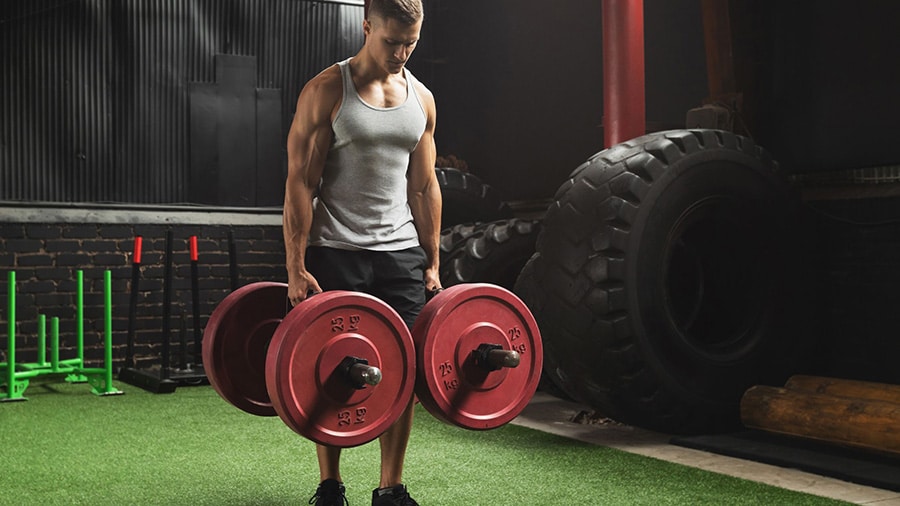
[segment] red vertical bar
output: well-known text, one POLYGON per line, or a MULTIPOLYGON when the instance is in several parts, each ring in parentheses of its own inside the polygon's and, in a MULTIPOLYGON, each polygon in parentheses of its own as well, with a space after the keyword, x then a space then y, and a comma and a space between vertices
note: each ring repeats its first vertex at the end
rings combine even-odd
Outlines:
POLYGON ((143 236, 136 236, 134 240, 133 257, 133 265, 140 265, 141 263, 142 238, 143 236))
POLYGON ((189 242, 190 254, 190 260, 194 262, 198 261, 198 253, 197 236, 190 236, 189 242))
POLYGON ((642 135, 646 134, 645 103, 644 35, 643 22, 643 0, 602 0, 602 11, 603 74, 604 144, 608 147, 642 135))

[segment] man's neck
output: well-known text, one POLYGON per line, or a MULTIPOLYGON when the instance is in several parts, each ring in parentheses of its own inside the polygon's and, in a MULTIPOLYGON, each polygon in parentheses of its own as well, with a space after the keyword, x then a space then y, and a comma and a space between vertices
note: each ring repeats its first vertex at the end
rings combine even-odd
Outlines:
POLYGON ((350 62, 354 77, 360 82, 369 83, 373 83, 377 82, 387 84, 403 79, 404 72, 393 74, 384 70, 368 55, 364 47, 357 55, 352 58, 350 62))

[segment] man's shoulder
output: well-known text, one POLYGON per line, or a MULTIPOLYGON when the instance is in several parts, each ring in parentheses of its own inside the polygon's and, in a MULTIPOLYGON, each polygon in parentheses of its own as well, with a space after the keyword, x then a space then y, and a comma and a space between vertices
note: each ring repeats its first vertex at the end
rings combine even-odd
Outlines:
POLYGON ((330 94, 335 93, 340 93, 343 89, 341 72, 337 63, 322 71, 306 83, 305 88, 318 93, 330 94))
POLYGON ((416 80, 414 83, 415 88, 420 94, 425 96, 432 100, 433 100, 433 95, 431 91, 420 81, 416 80))
POLYGON ((299 97, 295 117, 314 122, 324 124, 328 123, 342 98, 343 90, 340 68, 336 65, 327 68, 311 79, 304 86, 299 97))
POLYGON ((412 81, 414 86, 414 89, 418 96, 423 106, 428 113, 432 112, 435 107, 435 100, 431 91, 420 81, 413 77, 412 81))
POLYGON ((431 94, 430 90, 426 86, 421 80, 419 80, 408 68, 404 70, 406 71, 406 76, 410 78, 416 89, 423 93, 431 94))

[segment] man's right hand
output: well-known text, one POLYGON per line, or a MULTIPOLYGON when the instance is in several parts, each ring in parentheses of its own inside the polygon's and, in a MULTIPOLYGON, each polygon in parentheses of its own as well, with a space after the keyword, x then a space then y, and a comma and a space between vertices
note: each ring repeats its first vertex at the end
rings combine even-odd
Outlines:
POLYGON ((290 279, 288 285, 288 297, 292 306, 295 306, 307 298, 311 294, 321 293, 323 291, 314 276, 308 272, 300 273, 290 279))

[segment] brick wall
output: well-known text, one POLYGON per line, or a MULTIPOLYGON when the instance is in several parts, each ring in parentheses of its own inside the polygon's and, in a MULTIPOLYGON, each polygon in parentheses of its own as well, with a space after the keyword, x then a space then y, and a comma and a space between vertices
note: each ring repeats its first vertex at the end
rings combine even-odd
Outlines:
MULTIPOLYGON (((113 281, 113 361, 117 370, 125 361, 132 270, 131 259, 134 236, 141 235, 144 241, 136 318, 135 354, 136 368, 152 368, 161 362, 165 233, 173 232, 173 271, 171 319, 172 365, 176 365, 184 314, 189 351, 194 346, 188 237, 199 236, 200 327, 204 327, 211 312, 231 289, 229 231, 234 239, 238 287, 256 281, 285 281, 281 213, 273 210, 256 214, 229 212, 160 212, 128 209, 95 211, 87 208, 71 214, 57 210, 0 207, 0 361, 6 361, 7 329, 7 271, 17 271, 17 359, 23 362, 36 361, 37 313, 60 317, 61 358, 75 357, 75 271, 83 269, 85 282, 85 357, 88 366, 102 366, 103 312, 102 301, 103 271, 110 268, 113 281)), ((814 218, 814 254, 808 261, 816 263, 817 318, 810 322, 819 337, 815 372, 837 376, 900 383, 900 371, 893 362, 900 350, 897 285, 900 281, 900 222, 893 218, 900 213, 900 198, 807 202, 814 218)))
POLYGON ((163 314, 166 235, 171 230, 173 239, 170 329, 172 366, 179 364, 179 342, 183 333, 189 350, 193 350, 193 318, 190 257, 188 240, 193 234, 198 237, 198 271, 200 328, 204 327, 212 310, 231 290, 233 282, 238 286, 262 280, 284 281, 284 249, 279 214, 270 213, 260 218, 247 215, 200 213, 179 213, 178 219, 122 209, 82 215, 94 222, 78 223, 71 216, 61 220, 51 211, 45 222, 31 212, 21 220, 0 208, 0 213, 7 213, 0 222, 0 264, 2 268, 2 328, 0 332, 0 356, 6 361, 8 312, 7 305, 8 270, 16 271, 16 362, 35 362, 37 355, 38 313, 47 314, 49 339, 49 318, 60 318, 60 359, 76 358, 76 272, 82 269, 84 278, 85 363, 93 368, 102 366, 104 329, 103 272, 111 270, 112 284, 113 361, 116 370, 125 363, 132 274, 132 253, 135 236, 142 235, 143 243, 135 318, 134 356, 136 368, 150 368, 160 364, 163 333, 163 314), (233 280, 229 245, 233 242, 237 277, 233 280))

